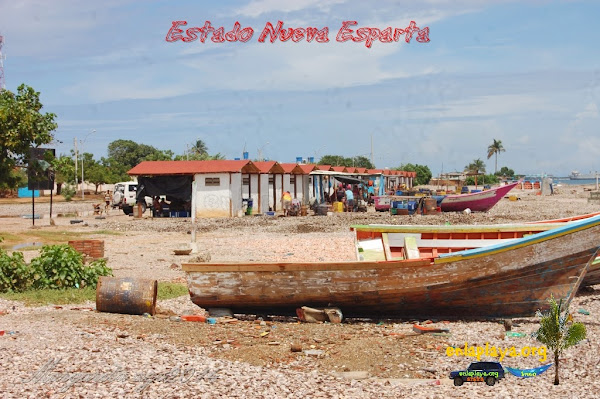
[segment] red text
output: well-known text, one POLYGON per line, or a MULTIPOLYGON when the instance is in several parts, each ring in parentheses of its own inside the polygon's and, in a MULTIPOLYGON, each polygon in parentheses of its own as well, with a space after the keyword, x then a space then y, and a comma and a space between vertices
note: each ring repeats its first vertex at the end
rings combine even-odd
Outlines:
POLYGON ((426 43, 430 41, 429 36, 429 28, 419 29, 414 21, 410 22, 409 26, 403 29, 389 27, 382 30, 375 28, 363 27, 356 30, 356 36, 353 36, 354 31, 348 27, 350 26, 357 25, 357 21, 343 21, 342 25, 335 39, 339 42, 344 42, 350 40, 354 42, 360 42, 364 41, 367 48, 371 47, 374 41, 378 40, 384 43, 395 41, 397 42, 403 34, 408 44, 416 32, 416 41, 422 43, 426 43))
POLYGON ((283 29, 283 22, 279 20, 275 28, 270 22, 267 22, 263 30, 258 39, 259 42, 263 43, 268 34, 270 37, 269 39, 272 44, 279 38, 283 43, 291 39, 294 43, 302 40, 306 37, 306 42, 311 42, 313 39, 317 42, 322 43, 329 42, 328 35, 329 31, 327 27, 320 29, 309 27, 305 29, 303 28, 291 28, 283 29))
POLYGON ((178 27, 187 25, 187 21, 174 21, 166 36, 166 42, 175 42, 179 40, 186 42, 191 42, 197 40, 204 43, 210 33, 212 42, 219 43, 226 41, 231 42, 239 41, 242 42, 247 42, 252 38, 254 31, 251 27, 241 29, 241 26, 239 22, 235 22, 233 29, 231 31, 225 32, 224 26, 216 29, 212 26, 210 21, 206 21, 204 26, 202 28, 196 27, 185 29, 185 35, 181 35, 184 31, 178 27))

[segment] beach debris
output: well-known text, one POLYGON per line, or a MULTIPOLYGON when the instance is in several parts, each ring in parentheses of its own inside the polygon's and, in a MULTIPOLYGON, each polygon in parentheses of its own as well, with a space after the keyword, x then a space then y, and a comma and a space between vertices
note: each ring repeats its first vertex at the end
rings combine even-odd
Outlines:
POLYGON ((185 321, 196 322, 206 322, 207 318, 205 316, 201 315, 183 315, 182 314, 181 319, 185 321))
POLYGON ((506 334, 507 337, 516 337, 520 338, 521 337, 525 337, 527 334, 519 332, 507 331, 506 334))
POLYGON ((233 312, 228 308, 208 308, 207 310, 210 316, 213 317, 217 318, 222 317, 233 317, 233 312))
POLYGON ((295 343, 290 345, 292 346, 290 348, 292 353, 293 352, 302 352, 302 345, 300 344, 295 343))
POLYGON ((586 315, 590 315, 590 312, 582 308, 581 308, 576 311, 580 314, 586 315))
POLYGON ((83 223, 83 220, 79 219, 75 219, 77 220, 70 220, 70 224, 74 224, 83 223))
POLYGON ((466 208, 463 212, 465 214, 471 214, 471 210, 470 208, 466 208))
POLYGON ((335 323, 341 323, 343 316, 341 310, 338 308, 326 308, 318 309, 304 306, 295 310, 299 320, 310 323, 328 322, 335 323))
POLYGON ((369 377, 369 372, 367 371, 346 371, 342 372, 336 372, 332 374, 335 376, 341 378, 349 379, 354 380, 361 380, 368 379, 369 377))
POLYGON ((513 325, 512 320, 513 319, 504 319, 503 322, 505 330, 506 331, 511 331, 513 325))
POLYGON ((305 350, 304 353, 306 356, 315 357, 320 357, 324 356, 325 352, 323 350, 313 349, 308 349, 310 350, 305 350))
POLYGON ((208 317, 210 318, 206 318, 206 322, 209 324, 215 324, 217 323, 217 319, 216 318, 208 317))
POLYGON ((445 328, 425 327, 417 324, 413 324, 413 331, 420 334, 429 333, 449 333, 450 331, 451 330, 445 328))
POLYGON ((177 322, 181 322, 182 320, 183 319, 179 316, 170 316, 169 319, 170 321, 177 322))

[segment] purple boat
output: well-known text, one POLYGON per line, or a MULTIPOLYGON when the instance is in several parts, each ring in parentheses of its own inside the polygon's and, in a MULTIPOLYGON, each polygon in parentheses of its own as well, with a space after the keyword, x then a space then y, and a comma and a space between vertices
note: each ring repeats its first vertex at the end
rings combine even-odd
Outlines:
POLYGON ((474 212, 485 212, 489 210, 512 189, 520 182, 518 182, 507 185, 475 193, 456 195, 448 195, 444 197, 440 204, 441 210, 444 212, 459 212, 463 211, 467 208, 474 212))

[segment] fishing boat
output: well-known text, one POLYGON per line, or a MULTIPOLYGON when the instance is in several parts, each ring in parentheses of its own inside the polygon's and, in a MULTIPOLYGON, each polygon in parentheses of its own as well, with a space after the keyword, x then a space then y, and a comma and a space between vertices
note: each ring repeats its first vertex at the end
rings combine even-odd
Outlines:
POLYGON ((591 172, 587 174, 581 173, 577 171, 572 171, 568 178, 571 180, 589 180, 596 179, 598 174, 597 172, 593 173, 591 172))
POLYGON ((419 253, 419 248, 409 248, 410 255, 404 259, 333 262, 207 263, 185 263, 181 266, 186 273, 191 300, 202 308, 225 307, 239 313, 293 314, 301 306, 320 307, 335 306, 341 309, 345 316, 425 318, 437 317, 454 318, 502 318, 533 316, 538 309, 547 310, 550 296, 570 302, 598 251, 600 243, 600 215, 536 234, 484 247, 434 256, 419 253))
POLYGON ((521 182, 517 182, 479 192, 467 194, 446 195, 441 201, 440 205, 442 212, 461 212, 467 209, 469 209, 474 212, 487 212, 511 190, 521 182))
MULTIPOLYGON (((421 255, 434 257, 441 254, 445 254, 509 242, 513 240, 562 227, 566 224, 599 216, 600 212, 557 219, 517 224, 481 225, 444 225, 440 226, 418 225, 386 225, 382 224, 362 225, 354 225, 349 228, 355 232, 355 239, 356 255, 358 260, 383 261, 404 259, 407 255, 407 249, 404 242, 408 236, 414 239, 421 255)), ((600 257, 591 264, 581 285, 586 286, 600 284, 600 257)))

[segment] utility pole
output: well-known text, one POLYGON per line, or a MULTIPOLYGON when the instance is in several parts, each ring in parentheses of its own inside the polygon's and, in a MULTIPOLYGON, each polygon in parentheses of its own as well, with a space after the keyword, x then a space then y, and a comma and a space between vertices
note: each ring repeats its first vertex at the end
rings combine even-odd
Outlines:
POLYGON ((78 138, 74 137, 74 141, 75 157, 75 193, 77 193, 78 185, 77 179, 78 173, 77 171, 78 167, 77 168, 78 162, 78 154, 77 143, 77 139, 78 138))

